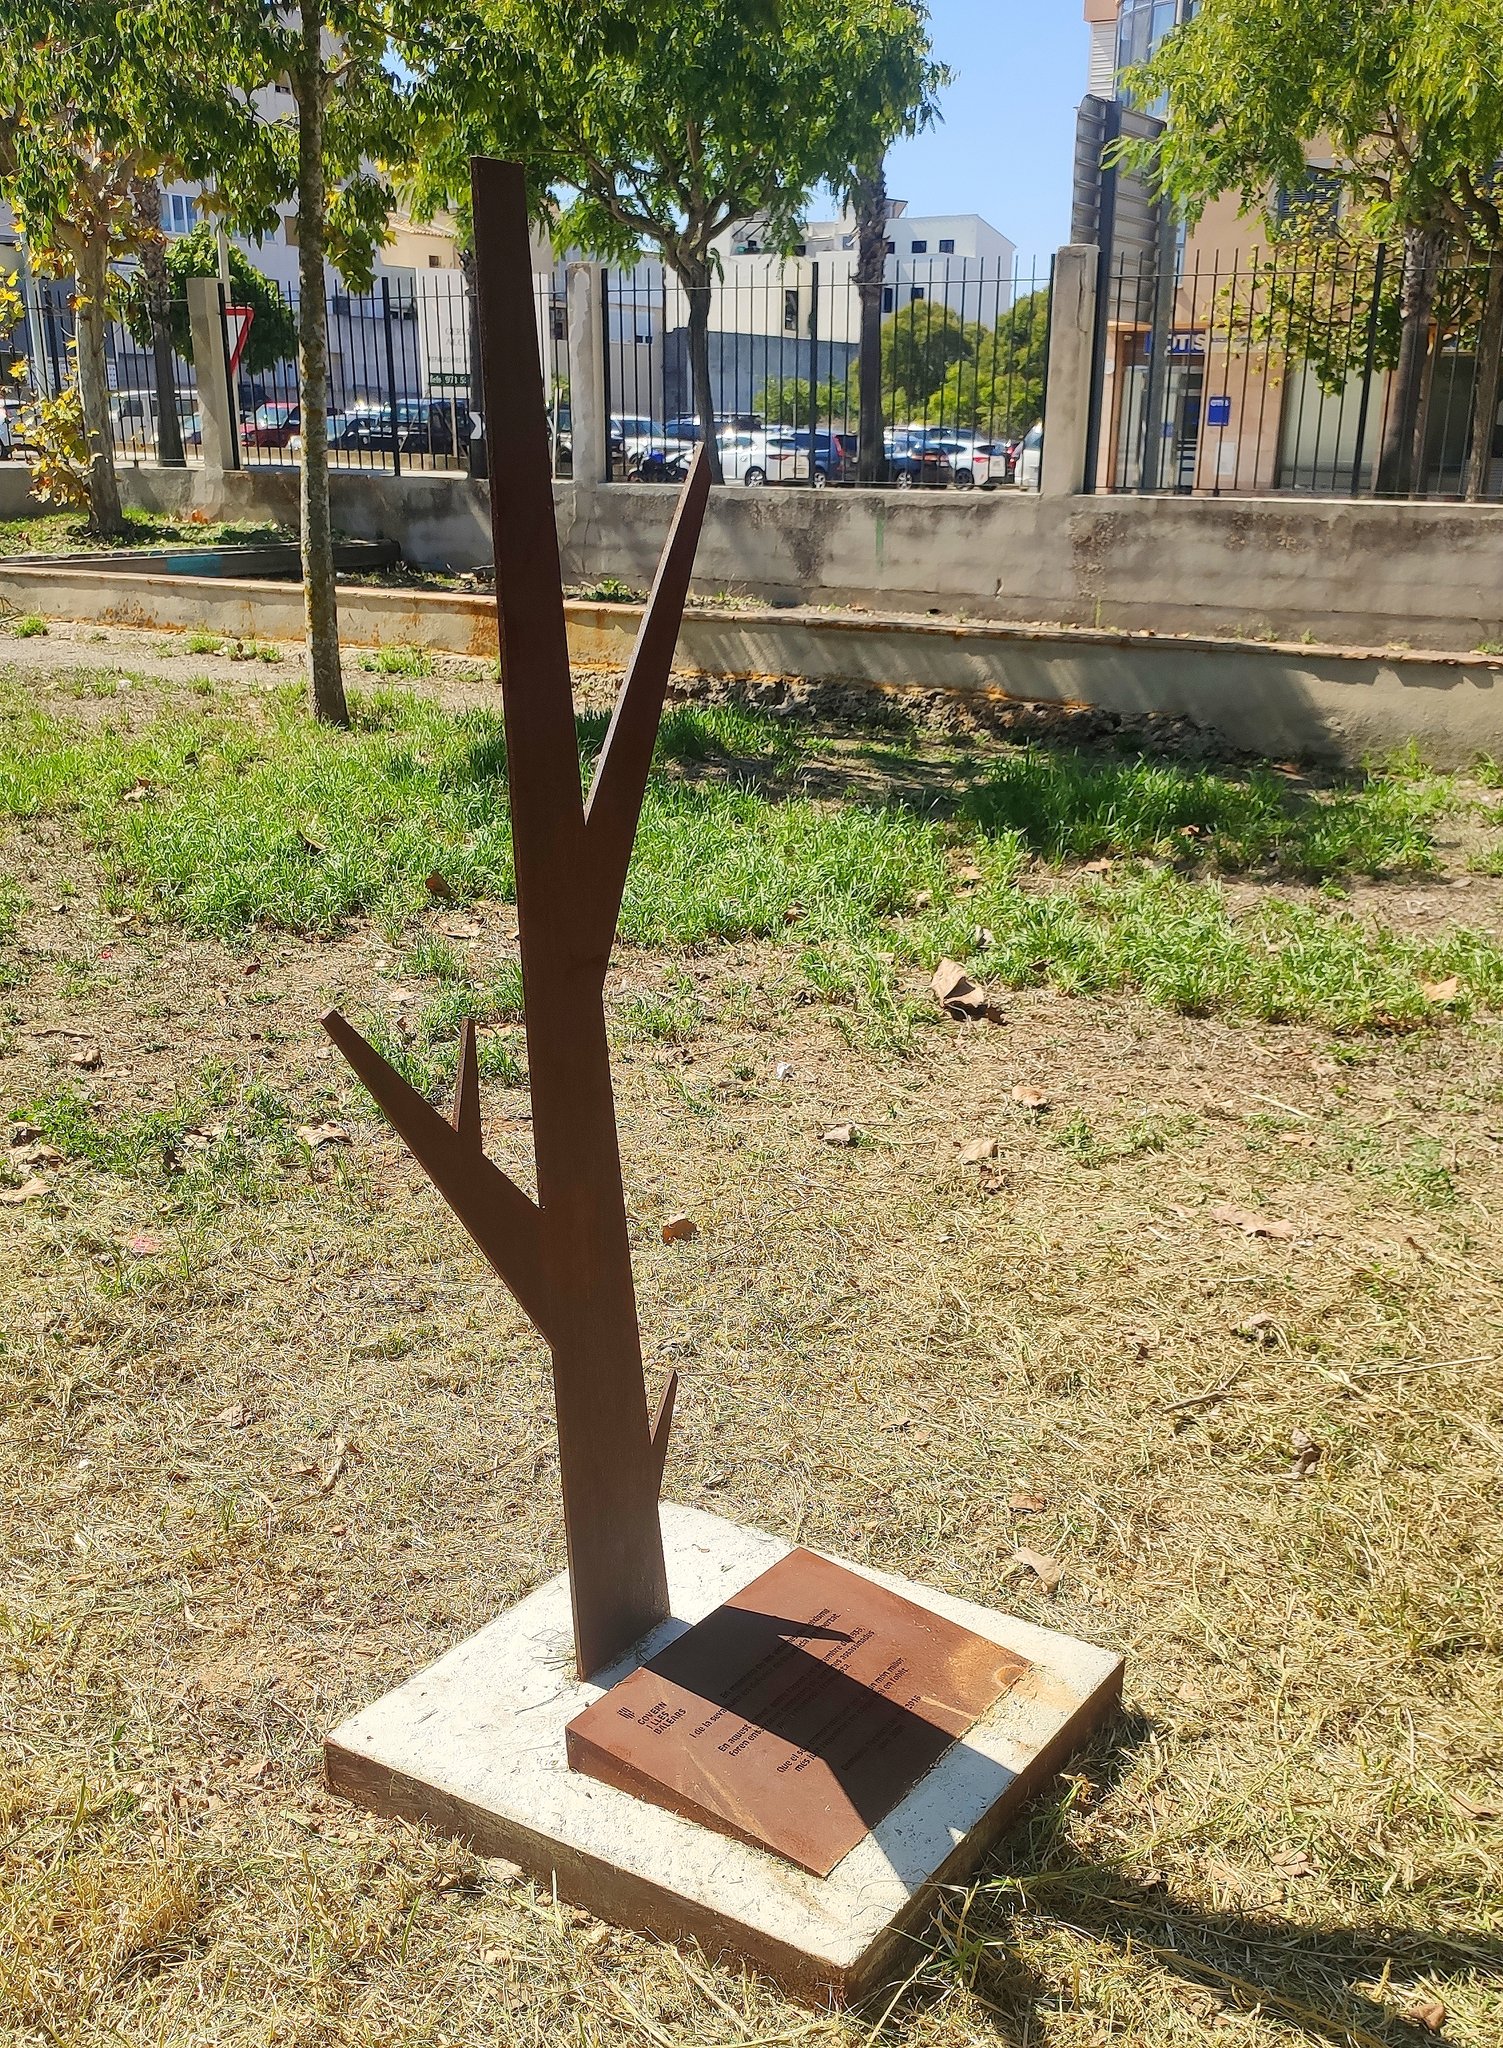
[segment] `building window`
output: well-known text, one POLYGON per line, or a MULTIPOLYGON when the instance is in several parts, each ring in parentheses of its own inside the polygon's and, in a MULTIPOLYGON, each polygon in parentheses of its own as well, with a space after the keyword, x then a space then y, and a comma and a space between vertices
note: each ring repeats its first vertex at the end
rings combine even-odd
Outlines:
POLYGON ((783 331, 796 333, 798 329, 799 303, 799 295, 796 288, 783 290, 783 331))
POLYGON ((285 244, 288 248, 296 249, 298 245, 298 224, 296 216, 286 216, 283 221, 283 228, 285 244))
POLYGON ((164 196, 162 225, 168 234, 181 235, 190 232, 196 224, 197 216, 195 200, 191 197, 175 193, 164 196))
POLYGON ((1326 231, 1334 231, 1339 223, 1344 182, 1338 173, 1328 167, 1310 165, 1296 188, 1279 187, 1275 204, 1276 219, 1281 226, 1288 224, 1294 215, 1307 224, 1316 225, 1326 231))
POLYGON ((439 255, 434 253, 429 253, 427 260, 428 268, 435 270, 441 268, 441 259, 439 255))
POLYGON ((927 239, 914 239, 911 243, 911 254, 919 255, 928 253, 928 244, 927 239))
POLYGON ((910 290, 910 303, 925 301, 926 296, 926 289, 922 286, 912 286, 910 290))
POLYGON ((889 314, 894 310, 895 296, 893 286, 884 286, 882 296, 882 309, 884 314, 889 314))
POLYGON ((567 314, 566 303, 555 298, 550 300, 549 311, 550 335, 551 340, 556 343, 565 341, 567 337, 567 314))
POLYGON ((885 242, 885 253, 890 256, 895 254, 895 242, 890 239, 885 242))
POLYGON ((940 238, 938 245, 939 254, 954 254, 956 245, 954 238, 940 238))

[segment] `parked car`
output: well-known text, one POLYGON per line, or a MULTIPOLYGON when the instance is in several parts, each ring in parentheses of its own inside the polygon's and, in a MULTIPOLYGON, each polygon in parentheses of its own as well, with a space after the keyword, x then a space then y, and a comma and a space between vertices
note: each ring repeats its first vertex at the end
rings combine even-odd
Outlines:
POLYGON ((954 470, 948 453, 930 440, 928 434, 922 430, 900 429, 889 434, 885 440, 889 477, 899 488, 946 487, 954 481, 954 470))
POLYGON ((808 480, 810 476, 810 459, 807 451, 799 448, 791 430, 770 429, 761 431, 735 430, 719 434, 717 440, 723 475, 727 482, 738 481, 749 486, 808 480))
POLYGON ((259 405, 248 420, 242 420, 241 439, 243 448, 286 449, 295 436, 300 435, 301 415, 298 401, 267 401, 259 405))
MULTIPOLYGON (((760 432, 765 426, 763 415, 755 412, 716 413, 717 437, 728 432, 760 432)), ((697 413, 677 415, 664 423, 663 433, 667 438, 698 443, 703 436, 697 413)))
MULTIPOLYGON (((819 429, 814 435, 813 446, 814 469, 812 481, 816 487, 823 487, 831 482, 845 482, 855 475, 854 443, 849 455, 841 435, 819 429)), ((808 429, 793 428, 788 431, 796 447, 807 453, 810 447, 810 434, 808 429)))
POLYGON ((924 436, 923 446, 936 449, 945 454, 950 462, 956 487, 964 489, 975 487, 988 488, 1011 480, 1012 469, 1011 444, 1004 440, 988 440, 973 434, 932 432, 924 436))
POLYGON ((395 448, 405 455, 449 456, 468 447, 473 422, 467 400, 431 397, 398 401, 395 408, 388 404, 360 403, 330 418, 330 446, 353 452, 389 453, 395 448))
POLYGON ((1041 483, 1041 462, 1043 438, 1043 422, 1038 422, 1024 435, 1017 452, 1015 468, 1015 482, 1025 489, 1038 490, 1041 483))

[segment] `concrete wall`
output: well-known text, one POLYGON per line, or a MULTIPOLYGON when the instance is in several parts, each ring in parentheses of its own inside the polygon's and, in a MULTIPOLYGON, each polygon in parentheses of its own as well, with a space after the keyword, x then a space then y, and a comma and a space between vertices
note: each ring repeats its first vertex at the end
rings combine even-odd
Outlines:
POLYGON ((0 463, 0 520, 13 520, 43 513, 49 509, 32 495, 30 469, 24 462, 11 460, 0 463))
MULTIPOLYGON (((714 492, 699 549, 695 588, 701 595, 729 591, 778 604, 832 604, 886 611, 1182 633, 1462 651, 1503 639, 1503 507, 1331 500, 1044 497, 1031 493, 751 490, 732 484, 714 492)), ((391 537, 416 566, 466 569, 490 561, 486 487, 456 476, 337 472, 332 485, 334 525, 357 538, 391 537)), ((661 487, 619 484, 592 490, 560 483, 556 501, 566 579, 583 584, 611 574, 641 588, 649 584, 673 511, 674 493, 661 487)), ((225 474, 142 469, 121 475, 127 502, 177 513, 197 506, 214 517, 296 521, 296 474, 289 468, 225 474)))
MULTIPOLYGON (((727 678, 797 677, 897 691, 944 691, 1030 702, 1087 704, 1113 712, 1182 715, 1240 747, 1272 756, 1351 761, 1415 738, 1426 755, 1443 765, 1463 765, 1479 751, 1503 753, 1503 658, 1365 653, 1283 644, 1238 643, 1201 638, 1162 639, 1087 628, 1068 630, 766 610, 693 610, 684 619, 676 654, 679 669, 727 678)), ((179 576, 109 574, 89 567, 23 568, 0 559, 0 596, 22 610, 68 619, 301 640, 302 599, 299 585, 179 576)), ((496 654, 495 605, 485 596, 351 586, 340 594, 341 634, 349 644, 412 643, 484 657, 496 654)), ((570 654, 580 665, 622 666, 640 621, 638 607, 577 602, 567 607, 570 654)))

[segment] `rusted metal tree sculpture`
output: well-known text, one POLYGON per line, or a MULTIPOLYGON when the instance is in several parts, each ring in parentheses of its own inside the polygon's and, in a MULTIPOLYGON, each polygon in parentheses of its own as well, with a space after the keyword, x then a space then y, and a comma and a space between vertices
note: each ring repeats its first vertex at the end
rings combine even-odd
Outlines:
POLYGON ((536 1203, 483 1153, 474 1026, 464 1025, 453 1119, 445 1120, 336 1012, 323 1019, 330 1035, 551 1348, 577 1664, 581 1677, 601 1669, 669 1613, 658 1500, 677 1378, 670 1376, 654 1421, 649 1420, 608 1054, 603 986, 710 481, 702 450, 695 456, 587 798, 582 796, 521 166, 478 158, 472 164, 474 226, 502 685, 536 1168, 536 1203))

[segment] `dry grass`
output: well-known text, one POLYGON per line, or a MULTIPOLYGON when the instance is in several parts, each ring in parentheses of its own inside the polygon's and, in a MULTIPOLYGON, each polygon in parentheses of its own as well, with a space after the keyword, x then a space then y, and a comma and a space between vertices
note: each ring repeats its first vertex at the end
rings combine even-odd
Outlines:
MULTIPOLYGON (((1503 1072, 1495 1023, 1474 1017, 1400 1039, 1174 1016, 1131 996, 1012 995, 1005 1026, 920 1025, 901 1059, 851 1035, 843 1006, 811 1003, 795 945, 743 942, 686 956, 623 953, 612 980, 623 1144, 650 1374, 682 1372, 671 1494, 1022 1612, 1127 1653, 1127 1711, 914 1951, 911 1982, 861 2016, 803 2014, 755 1980, 587 1921, 498 1866, 340 1805, 318 1783, 321 1732, 558 1567, 561 1545, 545 1360, 524 1323, 311 1026, 323 1002, 391 1012, 422 929, 496 978, 514 955, 507 907, 431 911, 396 944, 363 924, 319 944, 263 932, 252 957, 213 938, 111 921, 77 826, 43 816, 9 842, 28 907, 9 946, 0 1095, 10 1110, 82 1096, 95 1150, 38 1168, 50 1191, 1 1212, 0 1481, 9 1569, 0 1601, 0 2013, 24 2043, 535 2044, 1031 2044, 1031 2048, 1431 2041, 1493 2048, 1503 2030, 1502 1351, 1503 1072), (1211 1214, 1227 1202, 1297 1226, 1292 1240, 1249 1237, 1211 1214), (1054 1599, 1012 1564, 1020 1541, 1065 1565, 1054 1599), (332 1115, 354 1142, 312 1155, 290 1133, 332 1115), (700 1224, 694 1242, 663 1245, 656 1226, 680 1208, 700 1224), (959 1143, 995 1135, 996 1167, 961 1169, 959 1143), (1323 1448, 1305 1479, 1290 1476, 1297 1430, 1323 1448), (833 1151, 818 1130, 849 1119, 862 1142, 833 1151)), ((525 1094, 501 1083, 485 1092, 496 1155, 526 1172, 525 1094)), ((1375 916, 1434 924, 1410 885, 1363 891, 1375 916)))

